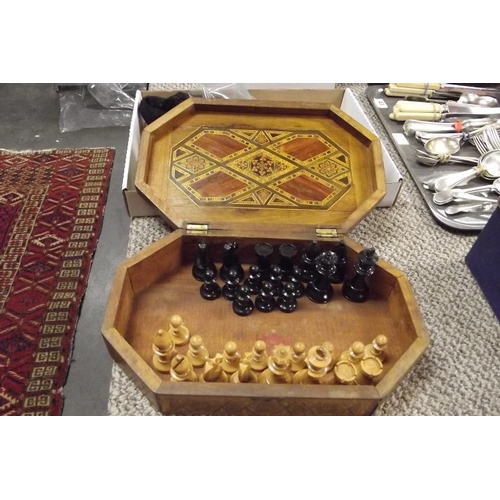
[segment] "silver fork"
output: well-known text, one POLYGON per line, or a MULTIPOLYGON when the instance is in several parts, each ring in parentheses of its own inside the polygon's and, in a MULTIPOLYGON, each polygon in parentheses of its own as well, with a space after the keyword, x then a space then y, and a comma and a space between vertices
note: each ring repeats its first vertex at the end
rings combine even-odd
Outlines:
POLYGON ((481 135, 473 135, 475 136, 470 136, 469 141, 474 145, 481 155, 487 153, 489 150, 487 146, 483 140, 480 136, 481 135))
POLYGON ((486 130, 486 135, 488 136, 489 142, 493 149, 500 149, 500 139, 498 133, 498 129, 494 128, 489 128, 487 129, 486 130))

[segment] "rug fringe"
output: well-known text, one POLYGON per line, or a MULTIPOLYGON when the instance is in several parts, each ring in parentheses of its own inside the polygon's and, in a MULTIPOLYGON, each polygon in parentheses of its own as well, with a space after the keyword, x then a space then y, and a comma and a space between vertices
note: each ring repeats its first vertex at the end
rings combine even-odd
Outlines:
POLYGON ((0 154, 42 154, 42 153, 46 154, 58 152, 59 153, 67 151, 93 150, 104 150, 102 149, 111 150, 115 150, 115 147, 107 146, 103 146, 101 147, 86 147, 70 148, 72 147, 64 148, 56 148, 37 150, 12 150, 0 148, 0 154))

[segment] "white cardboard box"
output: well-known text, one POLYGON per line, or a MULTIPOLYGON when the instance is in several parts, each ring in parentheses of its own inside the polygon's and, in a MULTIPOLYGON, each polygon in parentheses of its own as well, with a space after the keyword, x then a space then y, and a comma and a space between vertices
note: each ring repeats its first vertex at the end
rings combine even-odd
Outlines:
MULTIPOLYGON (((136 168, 139 154, 140 138, 144 123, 138 112, 138 107, 145 94, 165 96, 171 95, 176 92, 154 91, 137 91, 130 128, 125 164, 122 188, 126 207, 130 217, 161 215, 159 211, 136 189, 135 182, 136 168)), ((248 89, 252 95, 259 99, 299 101, 306 102, 324 102, 334 104, 372 132, 376 132, 350 89, 315 88, 311 89, 260 89, 248 89)), ((379 203, 377 207, 389 207, 393 205, 401 188, 402 182, 402 176, 382 143, 382 151, 386 180, 387 193, 379 203)), ((332 86, 335 84, 320 84, 327 86, 332 86)))

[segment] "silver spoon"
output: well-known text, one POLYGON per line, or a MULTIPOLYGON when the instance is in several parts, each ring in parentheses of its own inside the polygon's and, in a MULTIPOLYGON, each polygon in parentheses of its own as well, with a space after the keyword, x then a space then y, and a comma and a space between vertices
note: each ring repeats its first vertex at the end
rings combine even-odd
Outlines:
POLYGON ((490 202, 484 202, 482 203, 472 203, 452 206, 445 209, 445 213, 448 215, 453 215, 461 213, 474 212, 487 212, 493 210, 494 203, 490 202))
POLYGON ((442 205, 450 202, 456 199, 474 199, 484 201, 477 197, 473 197, 474 194, 479 193, 495 192, 500 194, 500 178, 497 178, 491 185, 462 189, 448 189, 441 191, 437 191, 433 196, 433 201, 438 205, 442 205))
MULTIPOLYGON (((433 180, 432 184, 435 191, 441 191, 445 189, 453 188, 470 180, 479 176, 480 176, 488 180, 493 180, 500 177, 500 150, 493 150, 482 155, 479 159, 477 166, 461 172, 445 175, 433 180)), ((432 189, 428 181, 427 184, 428 188, 432 189)))
POLYGON ((487 107, 495 107, 499 105, 499 103, 497 99, 493 97, 484 95, 479 95, 472 93, 463 93, 457 102, 461 102, 465 104, 472 104, 487 107))
POLYGON ((431 139, 425 142, 424 147, 427 152, 431 154, 452 154, 457 153, 460 149, 462 144, 462 140, 457 138, 452 138, 443 136, 439 136, 431 139))

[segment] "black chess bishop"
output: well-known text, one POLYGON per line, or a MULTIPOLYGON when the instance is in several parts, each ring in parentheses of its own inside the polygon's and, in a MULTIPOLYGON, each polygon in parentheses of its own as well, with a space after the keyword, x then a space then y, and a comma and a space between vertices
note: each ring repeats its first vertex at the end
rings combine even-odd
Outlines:
POLYGON ((203 240, 198 243, 198 254, 192 268, 192 274, 195 279, 199 281, 204 281, 205 277, 205 271, 208 269, 212 270, 217 275, 216 267, 211 258, 209 254, 209 249, 207 244, 205 240, 203 240))

